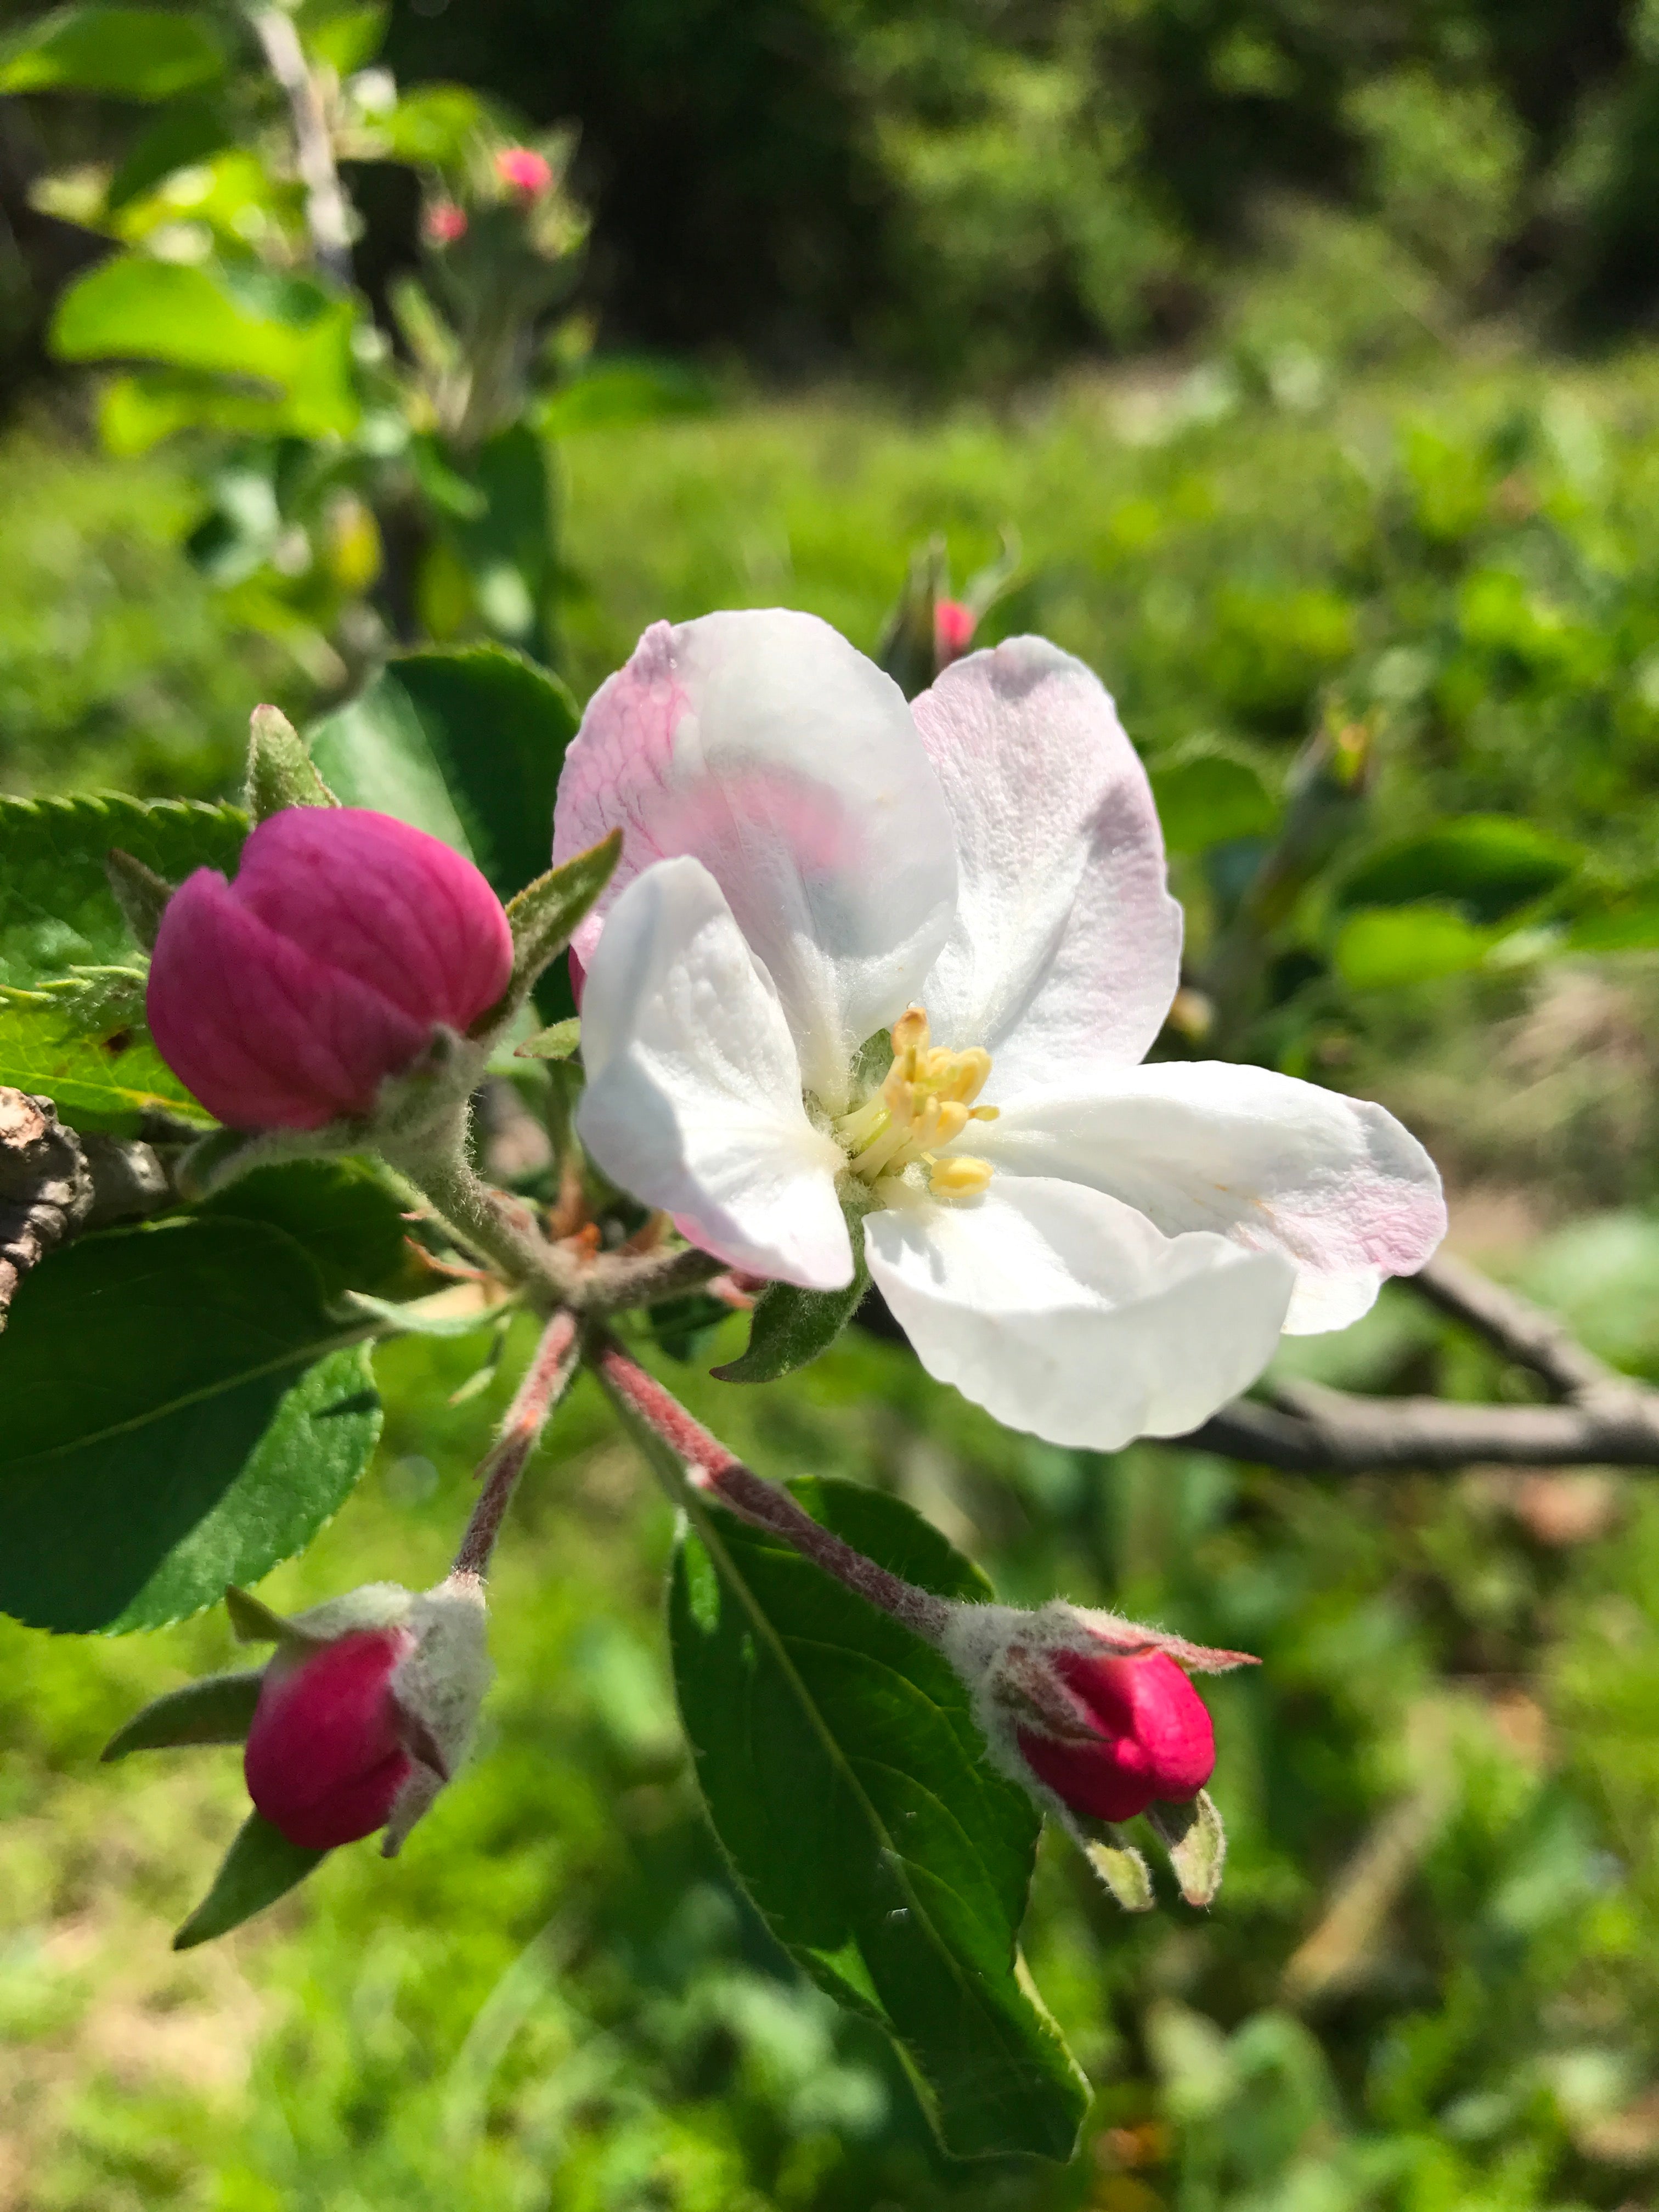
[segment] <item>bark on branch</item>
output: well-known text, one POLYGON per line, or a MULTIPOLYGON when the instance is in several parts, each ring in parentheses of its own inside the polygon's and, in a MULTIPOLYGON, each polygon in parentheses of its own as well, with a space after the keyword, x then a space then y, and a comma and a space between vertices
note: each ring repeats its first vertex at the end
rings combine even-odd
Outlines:
POLYGON ((1547 1405, 1476 1405, 1419 1397, 1368 1398, 1309 1383, 1279 1384, 1267 1400, 1236 1400, 1184 1441, 1198 1448, 1290 1472, 1358 1474, 1449 1471, 1475 1463, 1539 1467, 1600 1465, 1659 1468, 1659 1392, 1613 1371, 1583 1347, 1558 1318, 1444 1255, 1425 1267, 1412 1285, 1438 1310, 1472 1329, 1510 1360, 1540 1377, 1557 1401, 1547 1405))

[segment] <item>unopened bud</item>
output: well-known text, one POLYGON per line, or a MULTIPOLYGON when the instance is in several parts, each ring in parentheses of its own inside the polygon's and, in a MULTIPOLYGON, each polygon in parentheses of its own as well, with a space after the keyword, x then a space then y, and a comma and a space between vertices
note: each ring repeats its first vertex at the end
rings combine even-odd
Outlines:
POLYGON ((554 179, 551 165, 544 155, 527 147, 511 147, 497 152, 494 163, 499 179, 514 191, 528 198, 538 198, 550 190, 554 179))
POLYGON ((470 221, 465 210, 455 202, 445 199, 431 204, 425 209, 422 218, 422 232, 427 241, 434 246, 442 247, 455 244, 466 234, 470 221))
POLYGON ((1033 1613, 1004 1607, 965 1605, 954 1607, 943 1648, 974 1695, 975 1714, 995 1763, 1063 1820, 1121 1900, 1133 1910, 1150 1901, 1137 1858, 1114 1838, 1114 1825, 1146 1813, 1171 1854, 1185 1895, 1206 1902, 1218 1878, 1224 1844, 1218 1818, 1202 1793, 1216 1761, 1211 1717, 1184 1670, 1218 1672, 1251 1662, 1246 1655, 1201 1647, 1104 1613, 1085 1611, 1056 1600, 1033 1613), (1202 1881, 1182 1844, 1200 1814, 1206 1843, 1202 1881))
POLYGON ((489 1674, 482 1589, 474 1577, 460 1577, 420 1597, 393 1585, 373 1585, 278 1626, 282 1640, 264 1674, 246 1745, 245 1774, 254 1808, 292 1843, 305 1849, 326 1850, 386 1828, 388 1855, 394 1851, 463 1759, 489 1674))
POLYGON ((966 653, 972 642, 978 618, 975 611, 963 602, 950 599, 940 599, 934 606, 935 657, 940 671, 966 653))
POLYGON ((504 992, 514 958, 511 932, 500 901, 473 863, 441 842, 391 817, 365 810, 324 805, 288 808, 260 823, 248 837, 234 883, 210 869, 197 870, 168 900, 156 938, 147 998, 149 1026, 161 1055, 206 1107, 230 1127, 314 1129, 334 1119, 371 1112, 383 1081, 413 1066, 443 1029, 462 1035, 504 992))

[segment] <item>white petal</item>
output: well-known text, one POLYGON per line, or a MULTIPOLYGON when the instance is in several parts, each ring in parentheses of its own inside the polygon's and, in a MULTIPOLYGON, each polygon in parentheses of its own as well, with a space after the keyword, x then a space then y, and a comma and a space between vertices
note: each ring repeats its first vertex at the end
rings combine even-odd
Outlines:
POLYGON ((757 969, 716 883, 699 862, 686 858, 661 864, 637 878, 617 902, 586 972, 581 1046, 587 1081, 576 1120, 582 1141, 608 1176, 647 1204, 669 1211, 689 1239, 735 1266, 810 1288, 841 1288, 853 1275, 852 1249, 835 1187, 845 1159, 833 1140, 813 1127, 802 1106, 799 1063, 781 1007, 757 969))
POLYGON ((955 828, 960 880, 956 923, 922 994, 937 1037, 949 1045, 988 1047, 997 1062, 987 1095, 993 1101, 1051 1079, 1056 1065, 1072 1079, 1139 1061, 1158 1034, 1178 983, 1182 913, 1167 890, 1163 841, 1147 778, 1103 687, 1084 665, 1040 638, 1022 637, 957 661, 913 705, 915 721, 940 781, 955 828))
POLYGON ((826 624, 804 614, 776 611, 725 612, 647 631, 630 661, 595 694, 567 757, 556 809, 554 859, 561 861, 622 825, 623 856, 606 898, 575 933, 574 950, 589 964, 609 904, 639 872, 660 858, 687 854, 701 860, 720 884, 745 937, 775 982, 799 1049, 805 1083, 834 1111, 846 1104, 847 1066, 854 1050, 912 1000, 945 933, 955 894, 955 865, 949 818, 903 696, 891 680, 826 624))
POLYGON ((1101 1095, 1066 1093, 1006 1101, 995 1124, 975 1126, 971 1147, 1006 1173, 1067 1179, 1126 1200, 1170 1235, 1195 1229, 1222 1231, 1246 1248, 1284 1253, 1298 1270, 1286 1328, 1298 1334, 1344 1327, 1370 1307, 1383 1278, 1415 1272, 1444 1236, 1447 1218, 1437 1172, 1421 1145, 1382 1108, 1252 1066, 1171 1061, 1121 1073, 1101 1095))
POLYGON ((993 1186, 978 1200, 945 1205, 919 1195, 866 1218, 866 1245, 872 1274, 927 1369, 1006 1424, 1059 1443, 1113 1450, 1138 1435, 1185 1435, 1256 1377, 1275 1350, 1293 1276, 1276 1255, 1245 1254, 1228 1240, 1203 1233, 1169 1239, 1127 1206, 1061 1182, 1024 1179, 993 1186))

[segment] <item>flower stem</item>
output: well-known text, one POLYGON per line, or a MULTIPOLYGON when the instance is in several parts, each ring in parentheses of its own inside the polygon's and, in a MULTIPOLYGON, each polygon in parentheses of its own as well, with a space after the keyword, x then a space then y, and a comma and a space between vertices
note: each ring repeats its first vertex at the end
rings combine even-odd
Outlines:
POLYGON ((939 1644, 951 1611, 945 1600, 899 1577, 860 1553, 807 1515, 788 1495, 738 1461, 611 1340, 601 1339, 591 1356, 600 1382, 629 1425, 643 1429, 673 1456, 691 1489, 719 1500, 745 1522, 778 1536, 835 1579, 932 1644, 939 1644))
POLYGON ((453 1574, 483 1579, 516 1485, 551 1414, 574 1373, 580 1354, 575 1316, 562 1308, 548 1322, 534 1357, 523 1378, 495 1438, 479 1470, 480 1492, 454 1562, 453 1574))
POLYGON ((571 1300, 578 1287, 576 1262, 539 1233, 527 1209, 483 1182, 473 1169, 466 1154, 464 1122, 446 1133, 445 1140, 422 1149, 417 1158, 403 1152, 393 1161, 426 1197, 460 1242, 494 1263, 513 1283, 531 1285, 561 1304, 571 1300))

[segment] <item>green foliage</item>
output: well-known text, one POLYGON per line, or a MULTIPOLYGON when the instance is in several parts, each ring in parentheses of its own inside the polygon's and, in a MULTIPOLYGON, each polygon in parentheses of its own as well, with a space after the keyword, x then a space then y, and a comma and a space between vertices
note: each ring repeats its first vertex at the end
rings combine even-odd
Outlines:
POLYGON ((96 4, 64 6, 0 40, 0 93, 65 90, 110 94, 141 101, 161 101, 223 73, 227 54, 216 26, 207 15, 167 9, 96 4))
POLYGON ((0 1455, 5 1534, 0 1602, 18 1619, 58 1630, 129 1630, 173 1620, 215 1601, 231 1581, 254 1581, 308 1540, 349 1494, 370 1459, 381 1425, 360 1325, 343 1324, 328 1312, 321 1275, 291 1237, 256 1222, 222 1218, 85 1237, 30 1282, 0 1343, 0 1384, 9 1411, 0 1455))
POLYGON ((263 1669, 206 1676, 155 1699, 116 1732, 101 1753, 106 1761, 119 1760, 136 1750, 178 1747, 183 1745, 243 1743, 249 1732, 263 1680, 263 1669))
MULTIPOLYGON (((1056 2030, 1016 1978, 1015 1954, 1036 1837, 1037 1816, 1025 1793, 988 1768, 964 1687, 938 1653, 781 1545, 712 1510, 701 1510, 677 1558, 669 1608, 677 1687, 701 1787, 717 1833, 775 1935, 823 1988, 892 2033, 918 2074, 945 2147, 960 2157, 1018 2150, 1062 2161, 1071 2154, 1082 2109, 1082 2085, 1056 2030)), ((947 1595, 978 1600, 988 1593, 977 1571, 901 1505, 851 1486, 806 1481, 791 1486, 813 1516, 879 1561, 947 1595)))
POLYGON ((474 647, 396 655, 362 696, 324 720, 312 733, 312 756, 325 780, 344 802, 391 811, 455 845, 476 860, 502 897, 511 896, 546 871, 553 800, 565 750, 580 719, 574 700, 557 678, 502 647, 474 647))

